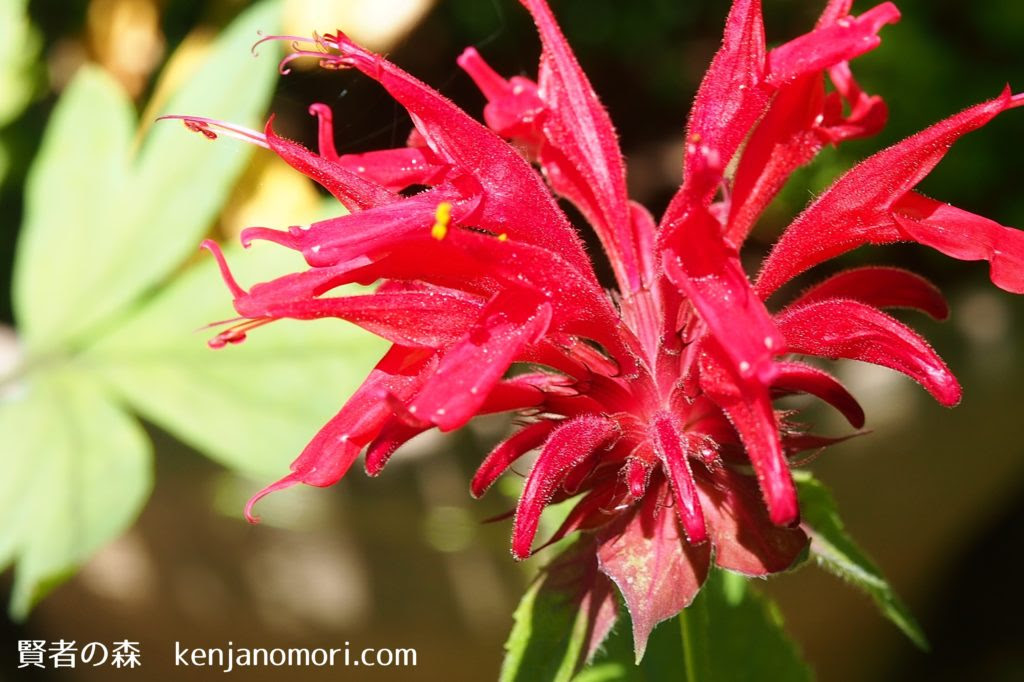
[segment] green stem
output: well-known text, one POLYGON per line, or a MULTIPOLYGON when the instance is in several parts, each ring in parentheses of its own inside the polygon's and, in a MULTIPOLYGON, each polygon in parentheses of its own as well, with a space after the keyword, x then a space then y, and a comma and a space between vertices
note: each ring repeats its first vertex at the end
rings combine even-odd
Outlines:
POLYGON ((678 617, 680 625, 683 650, 685 678, 686 682, 709 682, 713 679, 711 673, 709 655, 709 616, 705 596, 702 591, 695 599, 692 604, 681 612, 678 617))

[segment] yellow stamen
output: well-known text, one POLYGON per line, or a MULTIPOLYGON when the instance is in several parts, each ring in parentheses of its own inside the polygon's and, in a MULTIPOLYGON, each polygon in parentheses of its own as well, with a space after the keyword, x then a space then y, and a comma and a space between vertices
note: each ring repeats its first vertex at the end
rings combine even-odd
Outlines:
POLYGON ((696 144, 701 142, 702 140, 702 136, 698 133, 693 133, 690 137, 690 142, 696 144))
POLYGON ((498 235, 497 239, 500 241, 504 242, 508 240, 508 236, 507 233, 502 233, 498 235))
POLYGON ((435 215, 435 223, 431 229, 431 236, 436 240, 441 241, 446 237, 451 219, 451 210, 452 206, 450 202, 442 202, 438 204, 435 215))

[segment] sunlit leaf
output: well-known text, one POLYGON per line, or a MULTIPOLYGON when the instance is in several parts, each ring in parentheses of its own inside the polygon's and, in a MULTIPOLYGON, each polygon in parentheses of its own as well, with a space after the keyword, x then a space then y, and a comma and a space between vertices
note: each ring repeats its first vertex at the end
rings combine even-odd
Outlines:
POLYGON ((784 630, 782 617, 774 603, 756 591, 745 577, 713 569, 697 598, 679 617, 663 622, 652 633, 645 658, 639 665, 633 665, 633 651, 628 620, 619 623, 592 665, 574 678, 574 682, 658 682, 669 679, 687 682, 805 682, 813 679, 813 673, 801 658, 798 648, 790 641, 784 630))
MULTIPOLYGON (((136 160, 132 191, 124 207, 126 218, 136 226, 119 247, 126 256, 113 278, 105 284, 108 290, 122 288, 137 291, 157 283, 191 253, 220 210, 252 152, 251 145, 228 139, 212 142, 197 134, 189 134, 174 120, 151 125, 136 160)), ((275 0, 257 4, 243 13, 220 35, 197 72, 168 101, 161 113, 199 115, 260 129, 277 77, 277 54, 273 46, 265 46, 257 59, 250 50, 260 31, 268 35, 279 29, 280 3, 275 0)))
POLYGON ((13 617, 23 618, 34 603, 67 576, 95 550, 124 531, 135 518, 150 491, 152 480, 151 444, 139 425, 86 377, 68 370, 43 370, 21 385, 5 387, 17 391, 0 402, 0 467, 5 473, 0 479, 0 566, 16 562, 14 589, 10 607, 13 617))
POLYGON ((41 148, 27 181, 25 215, 17 250, 13 286, 13 299, 20 335, 27 344, 45 349, 53 347, 88 320, 93 320, 107 294, 101 279, 120 260, 112 255, 107 238, 124 230, 116 212, 128 185, 130 147, 133 131, 132 105, 116 81, 99 68, 83 66, 60 99, 48 124, 41 148))
POLYGON ((614 585, 598 571, 593 541, 584 539, 575 543, 543 569, 527 590, 514 613, 515 624, 505 645, 506 653, 500 676, 501 682, 532 682, 536 680, 568 682, 605 637, 617 616, 618 608, 614 585))
MULTIPOLYGON (((212 144, 201 136, 186 135, 180 126, 169 123, 150 127, 136 158, 130 158, 135 127, 130 102, 113 80, 95 67, 83 67, 60 100, 29 180, 26 213, 16 264, 15 302, 21 334, 33 349, 45 349, 78 340, 82 335, 101 333, 105 324, 178 267, 209 227, 252 150, 248 145, 232 142, 212 144)), ((168 101, 168 111, 211 116, 251 126, 265 110, 277 73, 273 54, 256 61, 249 52, 259 29, 273 32, 277 26, 278 2, 264 2, 243 13, 219 38, 197 73, 168 101)))
POLYGON ((906 606, 896 594, 876 565, 857 545, 847 532, 839 516, 834 499, 825 486, 805 472, 801 472, 796 478, 803 519, 811 537, 811 552, 818 564, 828 571, 863 590, 872 598, 884 616, 892 621, 909 638, 923 650, 929 647, 923 631, 906 606))
MULTIPOLYGON (((280 321, 255 330, 243 344, 214 351, 205 344, 216 332, 202 327, 210 322, 234 317, 229 294, 221 282, 212 257, 206 257, 163 291, 145 307, 86 352, 89 365, 105 381, 109 382, 143 416, 229 467, 264 478, 277 477, 325 421, 337 411, 384 352, 385 343, 348 323, 329 319, 312 322, 280 321)), ((229 249, 227 254, 242 282, 261 281, 294 268, 297 254, 271 245, 260 245, 248 251, 229 249)))
POLYGON ((0 94, 0 128, 20 113, 31 97, 34 90, 34 72, 40 40, 30 23, 27 11, 27 0, 3 0, 0 4, 0 94))

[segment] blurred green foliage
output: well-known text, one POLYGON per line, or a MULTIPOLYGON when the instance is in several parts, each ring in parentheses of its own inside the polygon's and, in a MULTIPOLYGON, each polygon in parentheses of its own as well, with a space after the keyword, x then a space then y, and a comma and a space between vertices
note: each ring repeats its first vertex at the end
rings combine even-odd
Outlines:
MULTIPOLYGON (((180 273, 218 214, 251 155, 251 147, 231 141, 214 144, 169 122, 138 131, 134 107, 116 81, 96 66, 82 66, 56 105, 27 182, 24 224, 20 233, 13 288, 20 358, 0 387, 0 465, 6 472, 0 492, 0 565, 16 562, 12 614, 19 617, 90 554, 133 522, 152 485, 151 445, 132 413, 143 416, 235 470, 265 477, 280 476, 288 462, 360 380, 380 347, 348 326, 277 324, 244 347, 213 354, 195 329, 230 315, 229 296, 210 257, 180 273)), ((166 111, 207 115, 246 125, 260 125, 276 80, 274 55, 255 61, 248 50, 260 31, 274 30, 280 3, 273 1, 255 4, 222 33, 194 74, 167 100, 166 111)), ((264 279, 296 267, 288 252, 270 247, 242 260, 244 279, 264 279)))

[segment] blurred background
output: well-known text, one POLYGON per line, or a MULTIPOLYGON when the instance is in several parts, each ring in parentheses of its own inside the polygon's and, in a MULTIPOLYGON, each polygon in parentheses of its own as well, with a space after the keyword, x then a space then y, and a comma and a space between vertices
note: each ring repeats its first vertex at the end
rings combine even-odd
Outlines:
MULTIPOLYGON (((351 679, 472 681, 495 678, 514 606, 539 559, 521 566, 509 558, 509 522, 480 523, 509 509, 520 482, 513 476, 481 503, 469 500, 467 481, 484 451, 505 434, 505 421, 478 422, 455 434, 418 439, 399 451, 382 477, 371 481, 357 471, 329 490, 293 489, 269 498, 261 508, 264 524, 250 527, 241 517, 243 501, 268 480, 209 460, 150 422, 145 426, 155 445, 155 485, 138 521, 43 601, 23 623, 4 619, 0 679, 15 678, 17 639, 140 640, 146 679, 175 679, 185 675, 171 666, 174 640, 189 646, 289 646, 416 647, 418 668, 345 672, 351 679)), ((1024 556, 1024 302, 992 287, 984 264, 955 262, 923 248, 896 246, 857 251, 842 261, 901 264, 929 277, 946 292, 953 312, 947 323, 906 316, 945 358, 965 387, 963 404, 944 410, 903 376, 860 364, 841 365, 839 375, 867 409, 869 434, 828 449, 811 467, 833 489, 850 532, 872 554, 925 627, 933 651, 920 653, 860 593, 811 566, 764 583, 821 680, 1024 680, 1024 605, 1018 572, 1024 556)), ((84 62, 95 62, 116 79, 148 125, 167 60, 188 61, 248 6, 239 0, 31 0, 0 0, 6 8, 0 84, 0 281, 10 281, 15 241, 23 218, 26 176, 58 96, 84 62)), ((806 200, 857 159, 977 101, 993 96, 1007 83, 1024 90, 1024 4, 1007 0, 900 0, 903 22, 883 30, 882 47, 853 63, 864 88, 887 98, 891 121, 881 136, 824 152, 813 166, 799 172, 756 230, 748 252, 752 268, 806 200)), ((632 196, 658 214, 678 184, 681 130, 696 87, 718 43, 728 2, 552 0, 565 32, 616 123, 628 161, 632 196)), ((513 0, 285 0, 283 32, 304 34, 341 28, 479 115, 484 101, 454 63, 461 49, 474 44, 501 73, 535 76, 539 45, 527 15, 513 0)), ((277 131, 314 146, 316 130, 306 107, 320 100, 334 109, 337 145, 342 154, 400 145, 411 128, 408 119, 377 85, 354 73, 301 69, 277 82, 271 105, 277 131)), ((925 193, 1009 225, 1024 226, 1024 113, 1012 111, 960 142, 921 187, 925 193)), ((251 223, 285 228, 324 213, 319 190, 266 152, 256 151, 208 231, 225 239, 251 223)), ((769 42, 780 42, 810 28, 819 2, 764 0, 769 42)), ((101 680, 112 674, 109 668, 17 674, 17 679, 101 680)), ((839 434, 841 425, 823 410, 807 418, 839 434)), ((302 446, 301 439, 279 453, 281 471, 302 446)), ((289 678, 328 676, 330 671, 289 671, 289 678)), ((271 679, 276 671, 254 669, 244 679, 271 679)), ((208 291, 229 312, 227 291, 208 291)), ((361 374, 373 362, 371 352, 359 356, 361 374)), ((0 579, 5 596, 12 582, 10 569, 0 579)), ((9 325, 13 314, 5 295, 2 314, 9 325)), ((200 333, 185 340, 199 347, 207 337, 200 333)), ((196 139, 181 128, 182 145, 196 139)), ((244 90, 245 79, 223 85, 244 90)), ((328 414, 341 404, 317 405, 328 414)))

